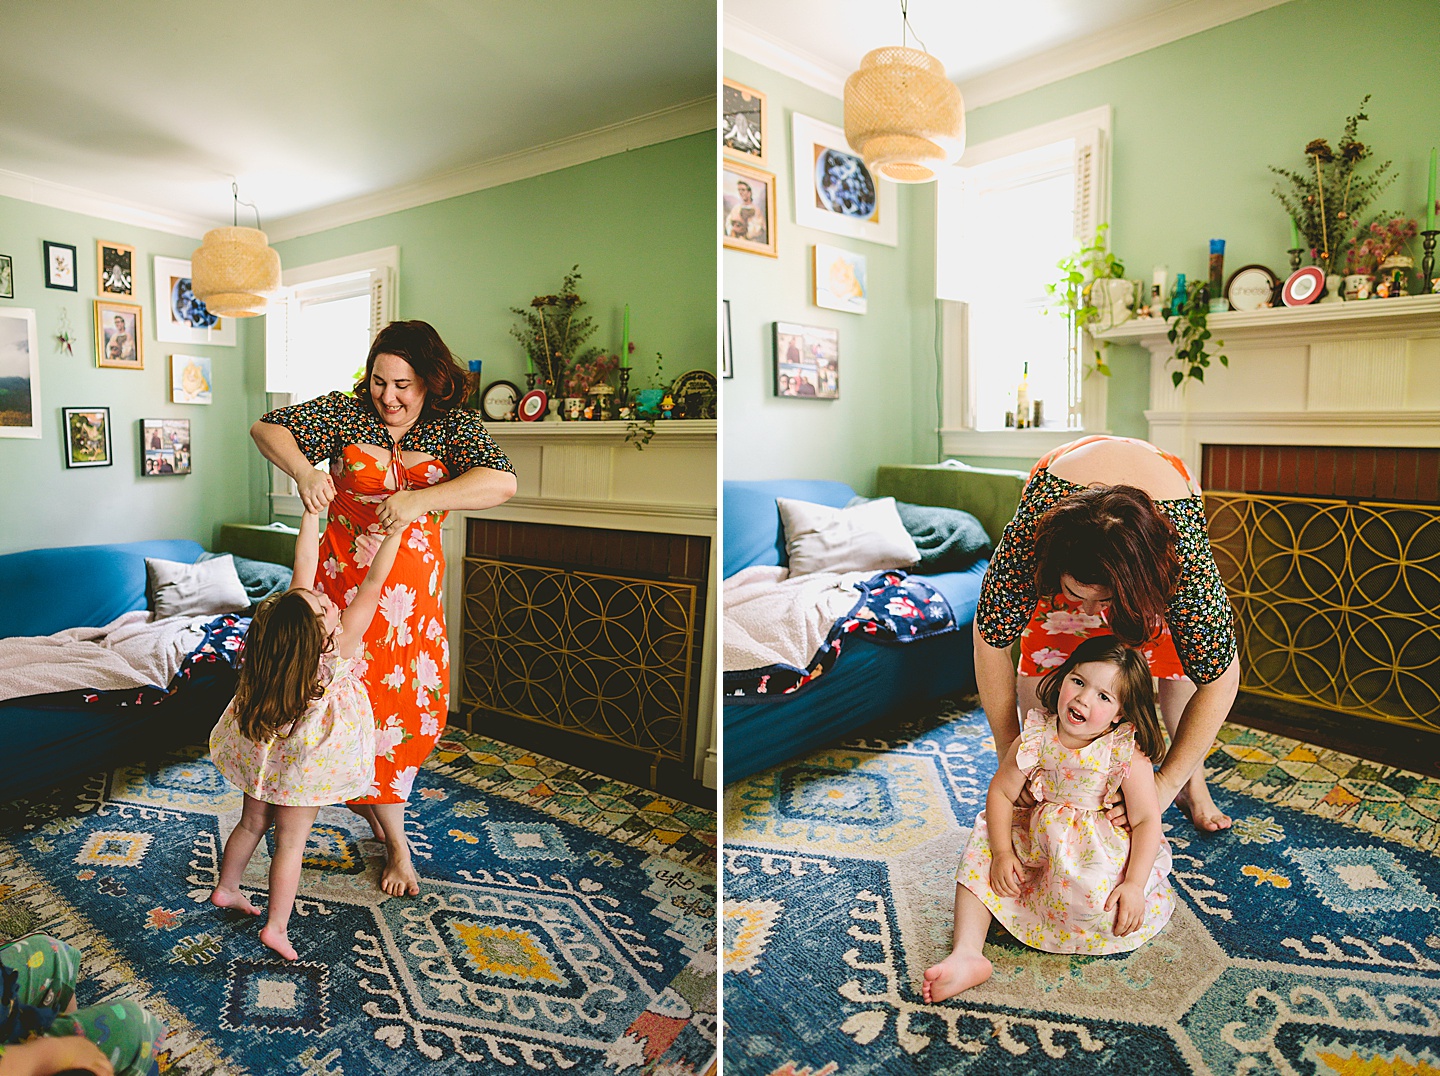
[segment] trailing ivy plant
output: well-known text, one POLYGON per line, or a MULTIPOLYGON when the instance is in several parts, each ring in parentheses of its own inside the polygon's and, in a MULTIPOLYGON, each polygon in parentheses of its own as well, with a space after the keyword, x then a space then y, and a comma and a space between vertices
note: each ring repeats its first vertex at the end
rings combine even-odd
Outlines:
MULTIPOLYGON (((1091 288, 1096 280, 1107 278, 1124 278, 1124 264, 1108 248, 1108 224, 1100 224, 1092 242, 1080 246, 1076 251, 1056 263, 1062 274, 1057 282, 1046 284, 1047 294, 1051 296, 1055 308, 1065 312, 1071 341, 1077 341, 1080 333, 1100 319, 1100 309, 1091 302, 1091 288)), ((1104 350, 1109 344, 1105 341, 1095 341, 1094 370, 1107 377, 1112 373, 1104 358, 1104 350)))
POLYGON ((1179 363, 1181 368, 1171 371, 1172 383, 1178 389, 1187 378, 1203 383, 1205 371, 1214 359, 1228 368, 1228 358, 1217 349, 1223 347, 1223 340, 1216 340, 1211 344, 1212 334, 1208 328, 1209 290, 1205 284, 1199 284, 1188 291, 1184 305, 1172 318, 1167 333, 1167 339, 1176 347, 1171 361, 1179 363))

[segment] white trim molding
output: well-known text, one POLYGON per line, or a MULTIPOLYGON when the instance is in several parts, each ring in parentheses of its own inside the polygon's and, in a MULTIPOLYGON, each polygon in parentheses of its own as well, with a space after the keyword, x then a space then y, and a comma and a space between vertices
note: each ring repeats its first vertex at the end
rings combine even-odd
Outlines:
POLYGON ((219 222, 128 202, 90 191, 44 180, 0 168, 0 196, 85 215, 116 223, 138 226, 199 241, 205 231, 217 226, 219 222))
POLYGON ((768 68, 836 98, 842 98, 845 80, 854 68, 844 70, 829 62, 773 35, 761 28, 727 12, 723 18, 723 48, 735 52, 768 68))

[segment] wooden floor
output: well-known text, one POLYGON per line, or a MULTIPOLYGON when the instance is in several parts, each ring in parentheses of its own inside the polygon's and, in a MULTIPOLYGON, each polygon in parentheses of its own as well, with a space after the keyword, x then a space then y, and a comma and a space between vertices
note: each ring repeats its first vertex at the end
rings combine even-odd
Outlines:
POLYGON ((1241 692, 1228 718, 1231 722, 1303 740, 1316 745, 1346 752, 1368 760, 1398 767, 1432 777, 1440 777, 1440 733, 1417 730, 1410 727, 1277 700, 1241 692))

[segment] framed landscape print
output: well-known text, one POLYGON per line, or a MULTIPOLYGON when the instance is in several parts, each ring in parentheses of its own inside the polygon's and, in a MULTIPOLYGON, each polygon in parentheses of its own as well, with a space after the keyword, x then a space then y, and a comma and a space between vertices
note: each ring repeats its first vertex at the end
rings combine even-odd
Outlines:
POLYGON ((155 299, 156 339, 163 342, 233 346, 237 342, 234 319, 217 317, 206 310, 203 303, 195 298, 191 286, 191 264, 189 260, 157 256, 153 260, 155 299))
POLYGON ((723 161, 722 168, 721 212, 723 242, 725 247, 773 257, 777 256, 775 225, 775 178, 772 174, 732 161, 723 161))
POLYGON ((812 300, 816 306, 864 315, 867 308, 866 256, 854 252, 822 244, 816 244, 813 248, 812 266, 813 270, 812 300))
POLYGON ((839 399, 838 361, 838 330, 783 322, 774 322, 774 339, 775 396, 820 399, 839 399))
POLYGON ((41 435, 40 404, 39 394, 40 378, 35 310, 22 308, 0 308, 0 437, 39 439, 41 435))
POLYGON ((113 462, 109 407, 75 407, 62 409, 63 422, 65 433, 66 468, 110 466, 113 462))
POLYGON ((895 247, 898 243, 898 230, 895 215, 896 197, 893 182, 873 178, 860 157, 851 151, 841 128, 797 113, 791 115, 796 224, 895 247))
POLYGON ((212 403, 212 365, 209 357, 172 354, 170 361, 171 385, 171 401, 178 404, 203 404, 208 405, 212 403))
POLYGON ((14 299, 13 265, 11 257, 7 255, 0 255, 0 299, 14 299))
POLYGON ((103 241, 97 241, 98 293, 103 296, 118 296, 129 297, 134 295, 134 247, 103 241))
POLYGON ((76 247, 44 240, 45 284, 47 288, 61 290, 78 291, 78 278, 76 268, 76 247))
POLYGON ((191 473, 191 447, 190 420, 184 419, 141 419, 141 476, 183 475, 191 473))
POLYGON ((96 365, 102 367, 143 370, 143 331, 142 308, 137 304, 125 303, 100 299, 94 301, 96 365))
POLYGON ((766 165, 769 137, 767 98, 763 93, 727 78, 722 81, 722 138, 725 154, 751 164, 761 166, 766 165))

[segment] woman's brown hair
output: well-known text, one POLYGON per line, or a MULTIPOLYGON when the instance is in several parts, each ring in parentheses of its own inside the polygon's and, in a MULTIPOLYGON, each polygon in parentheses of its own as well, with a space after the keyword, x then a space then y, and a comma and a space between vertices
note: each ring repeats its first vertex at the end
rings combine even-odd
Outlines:
POLYGON ((320 617, 302 591, 293 589, 261 601, 246 635, 243 657, 233 703, 240 732, 251 741, 267 742, 300 717, 313 699, 321 698, 325 689, 319 678, 319 660, 330 644, 320 617))
POLYGON ((1093 486, 1074 493, 1052 507, 1038 521, 1034 538, 1036 586, 1044 596, 1061 593, 1060 576, 1069 575, 1082 585, 1106 587, 1113 592, 1107 620, 1115 634, 1134 647, 1156 639, 1180 575, 1176 529, 1169 519, 1160 513, 1147 492, 1131 485, 1093 486))
POLYGON ((469 375, 459 365, 453 354, 433 327, 424 321, 393 321, 377 334, 367 356, 364 375, 355 385, 354 394, 370 410, 375 410, 370 388, 375 361, 382 354, 395 355, 409 364, 426 389, 424 416, 447 411, 463 403, 467 395, 469 375))
POLYGON ((1100 662, 1117 666, 1121 673, 1117 687, 1119 707, 1117 722, 1128 721, 1135 726, 1135 745, 1156 765, 1162 762, 1166 753, 1165 739, 1157 712, 1151 672, 1143 654, 1114 635, 1101 635, 1084 639, 1061 666, 1048 673, 1041 681, 1037 689, 1038 699, 1047 712, 1057 713, 1060 689, 1066 676, 1079 665, 1088 662, 1100 662))

